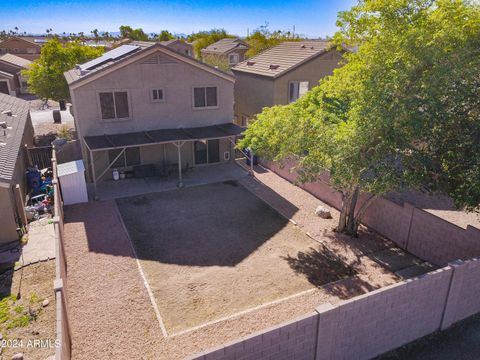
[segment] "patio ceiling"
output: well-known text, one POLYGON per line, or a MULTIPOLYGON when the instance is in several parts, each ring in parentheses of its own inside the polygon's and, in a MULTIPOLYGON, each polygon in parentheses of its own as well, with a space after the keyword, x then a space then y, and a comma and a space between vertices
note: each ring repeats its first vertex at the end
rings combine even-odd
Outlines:
POLYGON ((161 129, 148 131, 109 135, 92 136, 88 136, 84 138, 86 144, 91 151, 106 150, 110 149, 167 143, 171 143, 181 141, 188 141, 214 139, 236 136, 240 136, 244 129, 232 123, 226 123, 224 124, 191 128, 167 129, 161 129))

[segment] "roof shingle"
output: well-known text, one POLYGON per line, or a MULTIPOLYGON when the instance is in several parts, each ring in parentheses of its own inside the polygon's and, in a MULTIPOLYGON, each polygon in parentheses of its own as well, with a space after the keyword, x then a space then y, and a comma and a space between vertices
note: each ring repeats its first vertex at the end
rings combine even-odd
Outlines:
POLYGON ((24 132, 29 116, 29 104, 27 101, 11 96, 3 94, 0 94, 0 123, 6 122, 6 129, 0 126, 0 181, 5 181, 7 182, 12 180, 20 149, 22 142, 24 132), (1 113, 4 111, 12 111, 12 116, 1 113))
POLYGON ((28 67, 32 62, 26 59, 20 57, 13 54, 8 53, 1 56, 0 57, 0 61, 6 62, 7 63, 18 67, 21 68, 27 69, 28 67))
POLYGON ((245 72, 275 78, 309 60, 324 53, 330 49, 330 44, 326 41, 300 41, 296 42, 284 42, 238 64, 232 68, 232 72, 245 72))
POLYGON ((224 38, 210 45, 203 49, 202 48, 202 53, 210 53, 223 54, 228 52, 236 48, 241 49, 247 49, 249 48, 248 44, 241 40, 237 38, 224 38))

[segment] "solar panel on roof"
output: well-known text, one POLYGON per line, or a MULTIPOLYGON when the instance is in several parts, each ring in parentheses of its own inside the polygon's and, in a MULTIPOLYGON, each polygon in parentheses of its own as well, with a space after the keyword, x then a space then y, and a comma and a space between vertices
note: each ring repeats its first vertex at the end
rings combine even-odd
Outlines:
POLYGON ((107 52, 101 56, 97 58, 80 65, 81 70, 90 70, 106 62, 120 58, 137 50, 141 47, 138 46, 130 45, 122 45, 117 48, 107 52))

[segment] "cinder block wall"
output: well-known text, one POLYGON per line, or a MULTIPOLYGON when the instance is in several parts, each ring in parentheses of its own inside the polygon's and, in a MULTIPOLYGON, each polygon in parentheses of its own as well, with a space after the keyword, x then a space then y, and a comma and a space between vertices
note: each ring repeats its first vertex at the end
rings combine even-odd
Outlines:
POLYGON ((454 323, 474 314, 480 312, 480 281, 480 259, 474 259, 466 262, 457 261, 448 266, 413 279, 405 281, 332 305, 327 303, 317 308, 316 312, 290 322, 266 330, 195 356, 190 360, 209 360, 217 359, 254 360, 261 359, 281 360, 285 359, 328 360, 345 359, 366 360, 415 340, 438 330, 447 328, 454 323))
POLYGON ((368 359, 400 346, 438 330, 441 324, 444 306, 452 273, 452 269, 448 267, 428 274, 416 280, 400 283, 345 301, 330 309, 319 309, 319 334, 316 360, 351 359, 368 359))
MULTIPOLYGON (((480 256, 480 229, 470 226, 464 229, 421 209, 416 208, 410 204, 406 203, 402 206, 395 203, 385 198, 377 198, 369 207, 363 216, 363 223, 374 230, 393 241, 404 249, 421 258, 439 266, 445 266, 450 262, 459 259, 467 259, 480 256)), ((323 180, 315 183, 296 184, 326 203, 337 209, 341 208, 341 194, 328 185, 328 175, 325 175, 323 180)), ((262 161, 264 166, 291 182, 296 183, 298 176, 288 170, 295 164, 291 162, 282 167, 272 162, 262 161)), ((362 195, 359 204, 366 200, 367 195, 362 195)))
POLYGON ((318 313, 313 313, 305 316, 269 329, 253 335, 208 351, 190 358, 188 360, 213 360, 217 359, 228 360, 272 360, 270 359, 281 360, 300 359, 309 360, 314 359, 318 325, 318 313))
POLYGON ((445 309, 444 317, 442 325, 442 330, 457 322, 475 314, 480 312, 480 257, 466 262, 461 261, 457 261, 452 264, 454 271, 454 275, 450 287, 449 297, 445 309))

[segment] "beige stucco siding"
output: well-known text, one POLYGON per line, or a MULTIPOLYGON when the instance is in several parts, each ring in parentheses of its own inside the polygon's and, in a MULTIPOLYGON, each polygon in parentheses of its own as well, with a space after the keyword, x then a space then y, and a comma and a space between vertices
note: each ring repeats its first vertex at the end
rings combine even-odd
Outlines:
POLYGON ((168 128, 190 127, 205 126, 230 122, 233 118, 233 83, 207 71, 182 62, 178 60, 170 64, 141 64, 145 59, 140 59, 134 63, 118 69, 72 91, 74 97, 76 121, 79 126, 80 135, 84 136, 121 133, 168 128), (106 121, 101 119, 98 98, 98 92, 104 90, 127 90, 129 97, 130 120, 106 121), (214 109, 193 109, 193 86, 216 86, 218 95, 218 107, 214 109), (163 88, 165 95, 165 102, 157 103, 151 102, 150 93, 152 88, 163 88))
POLYGON ((234 93, 235 93, 235 101, 234 112, 237 119, 237 123, 240 123, 242 115, 251 118, 256 114, 260 113, 264 107, 269 107, 275 105, 289 104, 289 83, 292 81, 308 81, 310 89, 318 85, 320 80, 326 76, 333 74, 333 70, 339 66, 342 59, 341 54, 336 51, 331 51, 305 63, 275 79, 270 77, 247 73, 239 71, 234 71, 236 78, 234 93))
POLYGON ((298 67, 277 78, 274 85, 274 104, 288 104, 289 100, 289 83, 292 81, 309 81, 309 89, 311 89, 319 84, 320 79, 333 74, 333 70, 339 66, 343 56, 336 51, 331 51, 310 61, 305 63, 298 67))
POLYGON ((1 183, 0 188, 0 213, 3 216, 0 216, 0 244, 7 243, 18 239, 16 228, 16 224, 14 214, 15 214, 15 210, 11 192, 12 189, 3 187, 5 185, 1 183))
POLYGON ((241 116, 251 117, 261 111, 263 107, 268 107, 274 105, 274 83, 273 79, 267 77, 254 75, 240 72, 235 72, 236 79, 235 86, 235 103, 234 107, 237 120, 240 120, 241 116))

